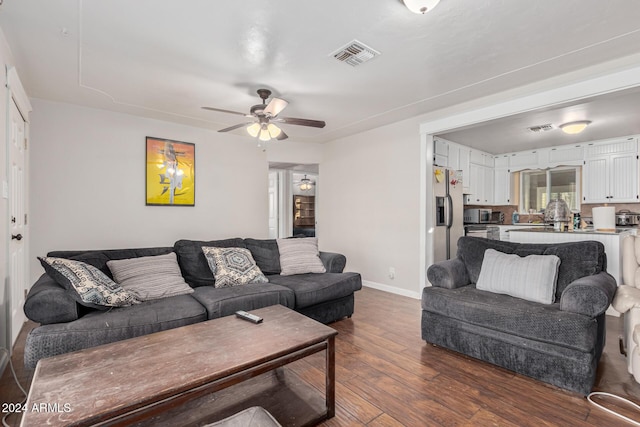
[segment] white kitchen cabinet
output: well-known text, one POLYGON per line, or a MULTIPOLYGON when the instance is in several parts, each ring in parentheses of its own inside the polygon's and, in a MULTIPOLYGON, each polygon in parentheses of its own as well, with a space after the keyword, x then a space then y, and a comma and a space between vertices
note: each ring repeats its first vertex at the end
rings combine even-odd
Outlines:
POLYGON ((591 145, 586 148, 586 156, 583 171, 583 203, 633 203, 639 201, 638 186, 638 163, 637 140, 623 140, 623 141, 607 144, 591 145))
POLYGON ((494 177, 493 168, 472 163, 471 162, 469 169, 469 194, 465 201, 466 204, 479 205, 490 205, 494 203, 494 177))
POLYGON ((484 174, 483 181, 483 196, 485 204, 494 205, 494 171, 493 167, 482 167, 482 173, 484 174))
POLYGON ((494 166, 496 169, 499 168, 509 168, 509 155, 500 155, 498 156, 494 156, 494 166))
POLYGON ((507 205, 511 204, 511 174, 509 169, 504 167, 496 167, 494 171, 494 198, 493 203, 496 205, 507 205))
POLYGON ((584 154, 584 149, 580 144, 575 146, 563 147, 554 147, 549 150, 547 161, 547 167, 568 166, 578 166, 583 164, 584 154))
POLYGON ((434 139, 434 165, 442 167, 449 167, 448 160, 448 152, 449 148, 448 146, 448 142, 443 140, 438 139, 434 139))
POLYGON ((512 171, 518 171, 528 169, 537 169, 539 166, 538 155, 537 151, 530 151, 524 152, 512 153, 509 159, 509 164, 512 171))
POLYGON ((470 148, 463 146, 459 146, 459 152, 458 156, 459 160, 459 170, 461 170, 463 175, 463 193, 470 193, 470 180, 471 182, 470 173, 470 148))

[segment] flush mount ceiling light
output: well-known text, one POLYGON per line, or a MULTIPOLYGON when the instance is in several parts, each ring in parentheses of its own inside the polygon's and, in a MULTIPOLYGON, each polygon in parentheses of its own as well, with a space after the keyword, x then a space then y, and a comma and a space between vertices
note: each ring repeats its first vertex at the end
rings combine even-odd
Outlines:
POLYGON ((419 14, 425 14, 430 11, 437 6, 440 0, 403 0, 403 2, 408 9, 413 12, 419 14))
POLYGON ((577 121, 565 123, 559 126, 562 131, 568 134, 577 134, 582 132, 592 121, 584 120, 582 121, 577 121))

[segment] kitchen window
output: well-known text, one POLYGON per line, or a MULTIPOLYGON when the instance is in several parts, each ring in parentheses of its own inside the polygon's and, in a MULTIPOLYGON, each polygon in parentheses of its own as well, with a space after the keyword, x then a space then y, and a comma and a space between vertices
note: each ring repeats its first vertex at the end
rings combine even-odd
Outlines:
POLYGON ((539 213, 543 212, 550 200, 559 198, 564 200, 568 205, 571 210, 580 210, 580 167, 558 167, 553 169, 541 170, 528 170, 520 172, 520 203, 519 210, 524 213, 531 212, 535 212, 539 213))

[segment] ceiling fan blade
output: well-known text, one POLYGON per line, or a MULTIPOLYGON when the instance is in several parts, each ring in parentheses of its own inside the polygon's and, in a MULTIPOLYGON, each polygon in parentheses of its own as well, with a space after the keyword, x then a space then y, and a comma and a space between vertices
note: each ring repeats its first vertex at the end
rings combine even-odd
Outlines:
POLYGON ((276 139, 279 140, 284 140, 288 138, 288 136, 285 132, 281 130, 281 132, 276 139))
POLYGON ((243 123, 239 124, 226 128, 220 130, 217 132, 226 132, 234 130, 244 126, 246 126, 252 123, 253 122, 249 122, 247 123, 243 123))
POLYGON ((320 128, 324 128, 326 124, 324 121, 313 120, 309 119, 305 119, 286 117, 280 117, 272 120, 282 123, 304 126, 320 128))
POLYGON ((215 108, 211 107, 204 107, 203 105, 202 109, 219 112, 228 113, 237 115, 241 115, 247 117, 252 117, 252 115, 244 113, 228 110, 215 108))
POLYGON ((273 97, 263 112, 266 115, 270 117, 275 117, 288 105, 288 101, 278 98, 273 97))

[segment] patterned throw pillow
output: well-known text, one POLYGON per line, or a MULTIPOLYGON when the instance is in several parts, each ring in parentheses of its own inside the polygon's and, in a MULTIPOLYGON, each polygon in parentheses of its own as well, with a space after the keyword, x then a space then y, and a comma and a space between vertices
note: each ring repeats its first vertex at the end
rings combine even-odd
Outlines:
POLYGON ((313 237, 311 238, 301 238, 277 239, 277 243, 280 255, 281 275, 289 275, 309 273, 326 273, 324 265, 319 257, 318 244, 317 238, 313 237))
POLYGON ((175 252, 163 255, 138 257, 134 258, 108 261, 107 264, 116 282, 128 291, 132 292, 141 302, 192 293, 195 291, 184 281, 175 252))
POLYGON ((252 283, 266 283, 268 280, 257 266, 249 250, 244 248, 201 247, 206 258, 210 268, 214 275, 216 288, 227 287, 252 283))
POLYGON ((47 273, 68 291, 79 304, 96 309, 105 310, 111 307, 122 307, 140 303, 135 296, 110 279, 107 275, 95 267, 80 261, 76 261, 63 258, 47 257, 38 257, 41 263, 47 273))

